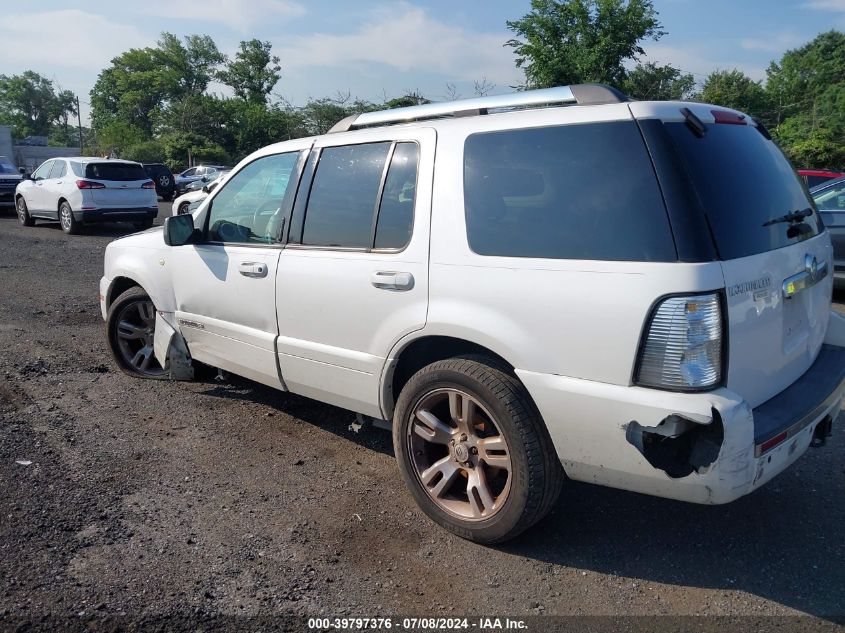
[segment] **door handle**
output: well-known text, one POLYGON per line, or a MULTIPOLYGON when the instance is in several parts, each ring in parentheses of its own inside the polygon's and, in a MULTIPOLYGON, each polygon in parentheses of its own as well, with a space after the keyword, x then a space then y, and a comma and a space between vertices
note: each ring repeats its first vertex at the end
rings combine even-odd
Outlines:
POLYGON ((262 278, 267 276, 268 272, 268 268, 266 264, 258 262, 242 262, 239 266, 239 271, 241 275, 252 278, 262 278))
POLYGON ((382 271, 377 271, 371 274, 370 281, 374 287, 381 289, 404 291, 412 289, 414 285, 414 278, 412 274, 408 272, 382 271))

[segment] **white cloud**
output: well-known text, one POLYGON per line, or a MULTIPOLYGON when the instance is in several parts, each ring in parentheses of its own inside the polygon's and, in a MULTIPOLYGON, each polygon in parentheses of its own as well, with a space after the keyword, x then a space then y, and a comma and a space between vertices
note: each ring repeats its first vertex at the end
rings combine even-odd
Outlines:
POLYGON ((88 69, 95 74, 117 55, 130 48, 148 45, 151 41, 134 27, 113 22, 100 15, 74 9, 19 15, 5 15, 0 23, 0 57, 7 68, 18 67, 31 68, 49 76, 53 69, 88 69))
POLYGON ((845 0, 810 0, 804 4, 805 7, 816 10, 838 12, 845 12, 845 0))
POLYGON ((807 40, 791 33, 785 33, 780 35, 763 38, 750 38, 742 39, 740 43, 743 49, 747 50, 781 54, 785 51, 801 44, 807 40))
POLYGON ((147 0, 138 6, 137 12, 166 18, 219 23, 233 28, 244 33, 256 24, 273 19, 289 19, 303 15, 306 11, 302 5, 292 0, 250 0, 247 4, 241 0, 147 0))
POLYGON ((275 49, 282 59, 285 69, 301 69, 317 67, 343 67, 361 70, 362 66, 384 65, 406 73, 437 73, 454 80, 475 80, 484 77, 501 87, 522 81, 521 72, 515 69, 512 49, 502 46, 508 38, 507 33, 474 32, 433 19, 424 9, 402 2, 371 12, 369 19, 353 32, 344 34, 317 33, 305 36, 278 38, 275 49))

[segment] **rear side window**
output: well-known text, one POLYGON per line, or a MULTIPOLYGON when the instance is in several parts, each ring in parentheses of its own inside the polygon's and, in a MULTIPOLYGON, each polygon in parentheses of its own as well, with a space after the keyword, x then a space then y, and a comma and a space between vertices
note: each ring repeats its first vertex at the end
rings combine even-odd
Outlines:
POLYGON ((381 181, 391 142, 364 144, 324 148, 321 153, 307 205, 302 240, 302 244, 308 245, 332 247, 369 248, 372 242, 372 225, 381 181))
POLYGON ((73 172, 76 176, 81 178, 84 177, 84 166, 79 163, 71 161, 70 165, 73 172))
POLYGON ((86 165, 86 170, 85 177, 90 179, 116 181, 130 181, 147 180, 149 179, 143 167, 139 164, 117 163, 90 163, 86 165))
POLYGON ((694 189, 706 215, 720 258, 726 260, 739 258, 777 249, 817 235, 822 227, 801 179, 773 141, 768 140, 751 125, 708 125, 704 137, 697 137, 683 122, 664 124, 686 168, 687 176, 694 189), (788 213, 808 210, 809 216, 803 219, 799 230, 798 223, 781 221, 788 213))
POLYGON ((636 124, 632 120, 513 130, 474 134, 466 139, 464 173, 466 223, 469 246, 477 254, 495 256, 627 261, 675 261, 677 257, 667 215, 651 162, 636 124))
POLYGON ((401 249, 409 243, 412 231, 413 224, 418 162, 419 158, 419 146, 412 142, 397 143, 393 153, 382 193, 373 248, 378 249, 401 249))

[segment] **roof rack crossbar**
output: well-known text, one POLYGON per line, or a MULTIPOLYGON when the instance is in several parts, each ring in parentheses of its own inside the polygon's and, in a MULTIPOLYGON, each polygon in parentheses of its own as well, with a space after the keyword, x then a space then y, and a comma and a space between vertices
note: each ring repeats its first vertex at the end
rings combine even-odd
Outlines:
POLYGON ((447 117, 475 116, 486 114, 490 111, 570 104, 583 105, 605 103, 619 103, 629 100, 624 94, 613 88, 598 84, 581 84, 518 92, 509 94, 480 97, 371 112, 346 117, 331 128, 330 133, 341 132, 365 128, 447 117))

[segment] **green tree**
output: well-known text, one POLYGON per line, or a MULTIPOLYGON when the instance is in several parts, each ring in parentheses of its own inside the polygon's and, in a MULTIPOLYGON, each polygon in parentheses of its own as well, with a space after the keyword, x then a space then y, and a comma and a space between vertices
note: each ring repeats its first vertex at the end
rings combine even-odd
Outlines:
POLYGON ((712 72, 706 77, 701 90, 697 97, 698 101, 724 106, 745 112, 755 117, 766 118, 769 113, 767 97, 765 90, 760 83, 753 80, 740 70, 735 70, 716 71, 712 72))
POLYGON ((624 62, 638 59, 644 52, 639 43, 646 39, 658 40, 664 33, 651 0, 531 0, 531 11, 520 19, 507 22, 507 27, 517 36, 505 43, 514 49, 517 67, 524 69, 526 79, 525 88, 538 88, 586 82, 598 82, 620 85, 627 75, 624 62))
POLYGON ((51 81, 30 69, 19 75, 8 76, 0 74, 0 122, 12 126, 14 135, 17 139, 32 135, 49 136, 55 123, 63 121, 66 131, 69 117, 76 114, 75 96, 69 91, 61 90, 57 93, 51 81))
POLYGON ((684 73, 670 65, 661 66, 651 62, 638 65, 630 72, 621 84, 621 89, 630 97, 642 100, 683 100, 692 97, 695 85, 695 80, 692 74, 684 73))
POLYGON ((279 57, 272 55, 271 51, 272 47, 269 41, 262 42, 256 39, 240 42, 240 49, 236 54, 235 59, 226 66, 219 74, 219 80, 232 88, 236 96, 253 103, 266 104, 268 96, 280 79, 279 57))

